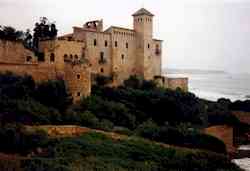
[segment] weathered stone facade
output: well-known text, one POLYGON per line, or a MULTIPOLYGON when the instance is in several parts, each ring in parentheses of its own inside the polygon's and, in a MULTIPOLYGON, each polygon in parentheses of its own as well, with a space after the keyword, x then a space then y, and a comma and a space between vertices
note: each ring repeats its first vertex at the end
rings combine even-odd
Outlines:
MULTIPOLYGON (((155 16, 145 9, 141 9, 134 14, 133 17, 134 28, 132 29, 118 27, 112 26, 105 30, 103 30, 103 21, 101 20, 92 21, 88 22, 81 27, 73 27, 73 33, 58 37, 62 40, 84 41, 86 45, 84 51, 85 58, 90 62, 91 70, 92 73, 113 77, 113 85, 118 85, 122 84, 124 80, 128 79, 132 75, 136 75, 147 80, 155 80, 155 77, 161 77, 162 53, 162 40, 153 39, 153 17, 155 16)), ((174 89, 178 87, 186 91, 188 90, 188 82, 187 78, 163 78, 167 80, 167 83, 160 83, 162 86, 174 89)))
POLYGON ((44 58, 39 60, 32 51, 30 51, 23 46, 21 42, 16 42, 4 41, 0 40, 0 72, 9 71, 21 75, 30 75, 38 82, 48 80, 62 79, 66 82, 68 89, 72 96, 75 102, 79 100, 83 96, 87 96, 90 94, 91 90, 90 68, 86 62, 80 60, 81 51, 84 46, 84 42, 79 42, 59 41, 59 40, 40 42, 40 51, 44 53, 44 58), (64 59, 64 55, 69 53, 69 59, 64 59), (70 58, 71 54, 74 54, 72 58, 70 58))
POLYGON ((179 87, 186 91, 188 82, 186 78, 179 78, 177 79, 161 77, 162 53, 162 40, 153 39, 153 17, 155 16, 145 9, 141 9, 133 15, 134 29, 129 29, 112 26, 103 31, 103 21, 101 20, 87 22, 83 27, 73 27, 73 33, 61 36, 56 40, 40 41, 39 46, 39 51, 41 56, 35 56, 33 52, 25 48, 20 42, 0 41, 0 71, 11 71, 20 74, 28 74, 33 76, 36 81, 40 81, 59 78, 64 79, 66 82, 69 90, 76 102, 83 96, 89 95, 91 91, 91 75, 98 74, 112 78, 112 86, 120 85, 132 75, 136 75, 147 80, 155 80, 162 86, 174 89, 179 87))

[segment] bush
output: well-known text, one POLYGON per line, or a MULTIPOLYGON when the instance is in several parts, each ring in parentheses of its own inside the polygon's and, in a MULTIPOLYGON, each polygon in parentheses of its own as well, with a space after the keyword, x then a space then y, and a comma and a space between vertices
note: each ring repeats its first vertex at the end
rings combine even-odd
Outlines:
POLYGON ((0 151, 2 152, 13 153, 17 153, 26 154, 35 148, 45 145, 48 141, 48 137, 46 133, 42 131, 28 131, 23 127, 21 125, 9 124, 8 125, 2 126, 1 125, 0 134, 1 143, 0 146, 0 151))
POLYGON ((82 126, 91 127, 97 127, 99 121, 97 117, 95 115, 88 111, 85 112, 79 116, 80 118, 80 122, 82 126))
POLYGON ((124 104, 111 101, 105 100, 98 96, 91 96, 87 98, 82 102, 82 107, 85 111, 87 110, 91 112, 97 117, 100 119, 105 119, 110 121, 114 123, 119 126, 124 126, 130 128, 134 128, 135 124, 135 117, 131 114, 129 110, 124 104))
POLYGON ((69 95, 65 84, 63 80, 53 80, 55 81, 49 80, 51 81, 44 82, 37 85, 37 87, 34 98, 43 104, 50 107, 53 107, 60 110, 60 111, 64 111, 68 106, 72 104, 72 99, 70 95, 69 95))
POLYGON ((239 171, 241 170, 229 161, 230 160, 225 156, 220 154, 198 150, 193 150, 170 147, 165 147, 152 143, 146 141, 142 139, 136 139, 130 138, 127 140, 113 140, 99 133, 89 133, 77 138, 66 138, 62 139, 56 143, 54 143, 54 149, 62 149, 54 153, 57 158, 63 157, 65 159, 65 163, 71 163, 73 168, 89 168, 86 170, 94 170, 95 168, 99 168, 103 170, 108 170, 118 168, 121 170, 149 170, 147 171, 156 170, 166 170, 167 167, 170 170, 179 170, 188 171, 192 170, 203 171, 219 170, 221 169, 239 171), (72 158, 78 158, 78 160, 72 162, 72 158), (69 153, 75 157, 68 155, 69 153), (77 157, 78 155, 83 157, 77 157))
POLYGON ((111 122, 111 121, 104 119, 100 121, 98 127, 97 128, 107 131, 112 131, 114 127, 114 123, 111 122))
POLYGON ((138 127, 136 131, 138 135, 152 140, 159 139, 160 127, 150 119, 150 120, 147 121, 138 126, 138 127))

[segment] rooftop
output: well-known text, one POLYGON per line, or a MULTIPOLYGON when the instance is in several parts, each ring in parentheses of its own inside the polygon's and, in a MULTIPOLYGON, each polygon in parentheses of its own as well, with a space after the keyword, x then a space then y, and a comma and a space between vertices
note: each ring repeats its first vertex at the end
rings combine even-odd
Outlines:
POLYGON ((141 8, 141 9, 137 11, 137 12, 132 15, 133 16, 138 16, 142 15, 155 16, 153 14, 144 8, 141 8))

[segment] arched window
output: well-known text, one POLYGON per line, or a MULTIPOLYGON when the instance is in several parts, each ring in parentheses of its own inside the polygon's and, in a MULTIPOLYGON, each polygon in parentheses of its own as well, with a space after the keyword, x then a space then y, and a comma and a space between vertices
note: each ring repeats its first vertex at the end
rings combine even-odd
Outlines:
POLYGON ((74 56, 75 60, 78 60, 78 55, 76 55, 74 56))
POLYGON ((73 59, 73 55, 71 53, 70 55, 70 59, 72 60, 73 59))
POLYGON ((105 47, 109 46, 108 45, 108 41, 106 39, 105 41, 105 47))
POLYGON ((94 40, 94 46, 98 45, 97 44, 97 40, 95 38, 94 40))
POLYGON ((126 47, 128 50, 128 43, 126 43, 126 47))
POLYGON ((125 55, 123 53, 121 56, 121 63, 124 64, 125 60, 125 55))
POLYGON ((104 58, 104 52, 100 52, 100 60, 102 60, 103 62, 104 58))
POLYGON ((77 96, 80 97, 81 95, 81 93, 79 92, 77 92, 77 96))
POLYGON ((77 74, 77 79, 80 79, 81 78, 80 74, 77 74))
POLYGON ((27 56, 26 58, 26 62, 31 62, 32 61, 32 57, 31 56, 27 56))
POLYGON ((55 61, 55 55, 56 54, 52 53, 50 55, 50 61, 53 62, 55 61))
POLYGON ((115 47, 118 47, 118 43, 119 42, 115 41, 115 47))
POLYGON ((104 73, 104 69, 102 67, 100 70, 101 73, 104 73))
POLYGON ((68 59, 68 55, 66 54, 64 54, 64 61, 67 61, 68 59))

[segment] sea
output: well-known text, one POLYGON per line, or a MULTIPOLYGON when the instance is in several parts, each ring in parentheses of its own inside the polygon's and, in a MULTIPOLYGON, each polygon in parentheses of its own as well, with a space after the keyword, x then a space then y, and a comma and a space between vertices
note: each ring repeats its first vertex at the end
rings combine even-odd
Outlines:
POLYGON ((233 73, 222 71, 215 71, 193 70, 176 70, 171 69, 170 71, 169 69, 163 73, 169 77, 188 77, 189 79, 189 91, 193 93, 197 96, 201 98, 213 101, 217 101, 220 98, 226 98, 232 100, 230 101, 243 100, 250 100, 250 73, 233 73))
MULTIPOLYGON (((212 101, 216 101, 221 98, 226 98, 232 101, 243 100, 250 100, 250 73, 233 73, 222 71, 215 71, 193 70, 184 70, 168 69, 164 70, 164 74, 170 77, 189 77, 189 91, 193 93, 200 98, 206 99, 212 101)), ((236 164, 243 169, 247 171, 250 171, 250 155, 240 159, 235 159, 231 161, 236 164)), ((248 145, 239 147, 240 150, 250 151, 250 145, 248 145)))

